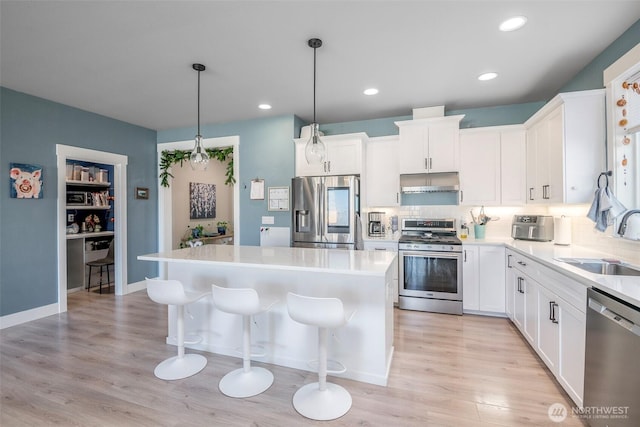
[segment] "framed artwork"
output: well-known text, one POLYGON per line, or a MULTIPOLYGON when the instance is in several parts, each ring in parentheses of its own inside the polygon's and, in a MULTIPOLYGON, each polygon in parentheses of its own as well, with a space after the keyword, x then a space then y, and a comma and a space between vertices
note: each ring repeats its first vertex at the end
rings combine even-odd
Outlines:
POLYGON ((136 187, 135 198, 138 199, 148 199, 149 197, 149 190, 148 188, 140 187, 136 187))
POLYGON ((216 218, 216 188, 215 184, 195 183, 191 182, 189 190, 190 194, 190 219, 201 219, 216 218))
POLYGON ((42 166, 18 163, 10 163, 10 198, 22 198, 26 199, 30 198, 37 199, 41 199, 43 195, 42 166))

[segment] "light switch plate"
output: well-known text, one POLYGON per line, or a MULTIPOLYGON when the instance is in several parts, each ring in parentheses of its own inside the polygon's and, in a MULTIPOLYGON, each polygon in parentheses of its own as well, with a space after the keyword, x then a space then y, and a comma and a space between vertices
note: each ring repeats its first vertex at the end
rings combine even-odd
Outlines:
POLYGON ((274 223, 274 216, 262 216, 262 224, 269 225, 273 225, 274 223))

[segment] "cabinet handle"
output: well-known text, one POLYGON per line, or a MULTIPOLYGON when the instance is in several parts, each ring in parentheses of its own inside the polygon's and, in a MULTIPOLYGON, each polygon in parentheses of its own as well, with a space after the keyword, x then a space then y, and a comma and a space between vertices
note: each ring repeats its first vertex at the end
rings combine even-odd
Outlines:
POLYGON ((556 324, 560 323, 556 317, 556 307, 558 307, 558 304, 554 302, 552 302, 552 322, 556 324))
POLYGON ((517 261, 518 264, 522 266, 526 266, 527 264, 525 262, 521 261, 517 261))
POLYGON ((543 199, 549 199, 549 185, 544 185, 543 188, 543 199))
POLYGON ((432 163, 432 158, 429 158, 429 169, 432 169, 433 168, 432 163))
POLYGON ((328 172, 331 172, 330 161, 327 162, 328 168, 328 172))
POLYGON ((463 194, 464 196, 463 190, 460 190, 460 202, 462 203, 464 199, 463 194))
POLYGON ((424 165, 425 169, 429 169, 428 162, 428 158, 424 158, 424 165))
POLYGON ((399 203, 399 194, 397 191, 396 196, 396 203, 399 203))
POLYGON ((463 262, 467 262, 467 252, 465 249, 463 252, 463 262))
POLYGON ((534 200, 533 196, 533 192, 534 188, 532 187, 530 187, 529 190, 529 200, 534 200))
POLYGON ((523 294, 525 293, 523 289, 522 282, 523 284, 524 278, 522 277, 518 277, 518 292, 522 293, 523 294))
POLYGON ((511 264, 511 260, 512 256, 510 253, 508 256, 507 254, 507 267, 509 268, 513 268, 511 264))

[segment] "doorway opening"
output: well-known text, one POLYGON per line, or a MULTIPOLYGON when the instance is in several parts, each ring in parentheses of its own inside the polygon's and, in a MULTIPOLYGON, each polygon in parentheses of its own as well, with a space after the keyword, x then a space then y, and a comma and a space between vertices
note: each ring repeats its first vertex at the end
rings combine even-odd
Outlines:
MULTIPOLYGON (((171 180, 169 188, 162 187, 158 179, 158 220, 159 228, 158 232, 159 252, 169 251, 176 249, 174 234, 178 235, 184 233, 184 229, 175 234, 173 228, 174 222, 173 206, 174 202, 172 194, 173 183, 171 180)), ((241 231, 240 227, 239 190, 239 177, 240 163, 239 146, 240 142, 238 136, 228 136, 230 137, 210 138, 204 139, 202 143, 204 148, 222 148, 233 147, 234 175, 236 182, 232 188, 233 210, 232 208, 233 234, 233 244, 239 244, 241 231)), ((158 144, 157 152, 158 156, 158 164, 160 164, 161 155, 163 150, 191 150, 194 143, 192 139, 187 141, 180 141, 158 144)), ((159 277, 166 278, 166 263, 160 263, 159 268, 159 277)))
POLYGON ((123 295, 128 293, 127 276, 127 240, 126 227, 127 223, 126 210, 127 199, 126 184, 126 167, 128 163, 128 156, 88 149, 58 144, 56 146, 58 178, 57 183, 58 194, 57 203, 57 209, 58 279, 58 312, 67 312, 67 286, 68 278, 67 263, 68 259, 67 244, 67 190, 66 167, 68 161, 81 161, 107 165, 113 167, 113 186, 114 198, 112 211, 115 219, 113 228, 114 244, 114 286, 116 295, 123 295))

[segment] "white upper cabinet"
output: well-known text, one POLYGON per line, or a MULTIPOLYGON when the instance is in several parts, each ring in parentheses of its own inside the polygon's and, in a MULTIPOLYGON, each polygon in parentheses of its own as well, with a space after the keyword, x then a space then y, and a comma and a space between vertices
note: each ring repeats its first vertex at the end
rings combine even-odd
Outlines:
POLYGON ((516 126, 501 131, 501 146, 500 150, 501 156, 500 164, 501 170, 501 201, 502 205, 515 206, 526 204, 525 190, 526 186, 526 132, 522 126, 516 126))
POLYGON ((305 153, 306 139, 295 139, 295 176, 358 175, 363 173, 363 147, 368 135, 364 133, 349 134, 328 136, 323 136, 322 139, 326 146, 326 156, 324 161, 318 165, 309 165, 306 160, 305 153))
POLYGON ((369 207, 383 207, 398 206, 400 202, 400 195, 399 191, 400 185, 398 166, 398 149, 400 144, 398 136, 381 137, 371 138, 367 141, 366 157, 366 171, 364 179, 365 197, 365 205, 369 207))
POLYGON ((479 131, 474 129, 469 131, 465 130, 460 130, 460 146, 461 150, 460 161, 460 203, 466 205, 499 205, 501 197, 500 192, 501 175, 500 164, 500 131, 489 131, 485 130, 479 131))
POLYGON ((399 160, 399 170, 400 174, 447 172, 457 172, 459 168, 459 124, 464 115, 458 115, 396 122, 395 123, 399 128, 400 139, 399 160))
POLYGON ((589 90, 591 91, 563 93, 556 96, 525 123, 527 130, 526 138, 527 166, 526 193, 527 203, 534 204, 565 203, 587 203, 592 200, 599 174, 605 170, 605 90, 589 90))
POLYGON ((525 132, 523 126, 501 126, 484 128, 464 129, 460 131, 460 180, 461 184, 460 203, 464 205, 510 205, 515 206, 525 204, 525 132))

